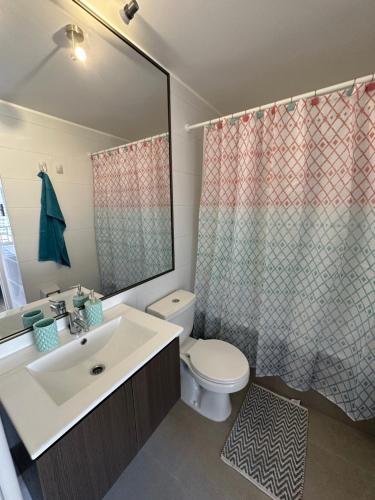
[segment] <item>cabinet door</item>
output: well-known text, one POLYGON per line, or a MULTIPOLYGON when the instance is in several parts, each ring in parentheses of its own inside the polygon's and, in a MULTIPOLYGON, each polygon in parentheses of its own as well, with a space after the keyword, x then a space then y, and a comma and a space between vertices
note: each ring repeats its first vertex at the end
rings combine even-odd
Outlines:
POLYGON ((90 500, 101 499, 136 454, 138 449, 137 443, 131 382, 130 380, 118 389, 41 456, 37 460, 37 467, 44 498, 48 500, 90 500))
POLYGON ((148 438, 167 414, 180 397, 180 370, 179 347, 179 340, 175 339, 162 351, 149 362, 138 372, 132 378, 137 433, 138 443, 140 447, 146 442, 148 438))

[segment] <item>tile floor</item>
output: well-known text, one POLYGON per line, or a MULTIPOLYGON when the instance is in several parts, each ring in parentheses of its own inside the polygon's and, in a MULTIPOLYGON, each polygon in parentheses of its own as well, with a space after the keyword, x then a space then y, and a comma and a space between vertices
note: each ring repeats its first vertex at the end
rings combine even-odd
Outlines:
MULTIPOLYGON (((245 390, 233 396, 233 411, 229 421, 222 423, 212 422, 199 415, 180 401, 174 407, 137 456, 107 494, 104 500, 269 500, 269 498, 238 473, 220 461, 220 452, 233 423, 246 392, 245 390)), ((314 410, 309 410, 309 437, 306 470, 304 500, 375 500, 375 437, 361 432, 314 410)))

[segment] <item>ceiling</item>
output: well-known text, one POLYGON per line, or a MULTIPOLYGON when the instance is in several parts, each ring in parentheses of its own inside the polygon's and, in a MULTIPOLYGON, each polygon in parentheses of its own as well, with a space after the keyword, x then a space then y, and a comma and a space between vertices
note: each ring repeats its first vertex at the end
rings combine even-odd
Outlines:
POLYGON ((0 99, 7 101, 120 137, 126 140, 135 140, 168 131, 167 80, 166 75, 100 24, 70 0, 0 0, 0 99), (65 35, 64 27, 70 23, 78 23, 84 31, 87 59, 84 64, 70 59, 71 47, 65 35))
POLYGON ((127 0, 83 0, 96 9, 129 37, 197 92, 222 114, 233 112, 348 80, 356 76, 364 76, 375 71, 375 0, 254 0, 138 0, 140 10, 128 27, 120 20, 119 11, 127 0))
MULTIPOLYGON (((189 86, 211 105, 214 115, 230 113, 375 72, 375 32, 373 24, 375 17, 375 0, 308 0, 179 0, 138 0, 141 9, 129 25, 125 25, 119 14, 126 0, 82 0, 189 86)), ((101 26, 71 0, 0 0, 0 45, 7 48, 0 52, 0 98, 127 139, 133 140, 163 132, 167 129, 166 95, 166 77, 101 26), (63 27, 75 21, 85 29, 88 60, 83 64, 71 61, 63 27)))

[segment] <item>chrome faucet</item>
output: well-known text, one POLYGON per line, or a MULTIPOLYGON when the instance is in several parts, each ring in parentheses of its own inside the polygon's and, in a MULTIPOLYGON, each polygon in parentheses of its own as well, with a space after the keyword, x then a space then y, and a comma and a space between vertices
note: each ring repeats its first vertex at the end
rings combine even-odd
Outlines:
POLYGON ((66 305, 65 300, 52 300, 50 299, 49 301, 51 310, 57 315, 65 314, 66 312, 66 305))
POLYGON ((78 309, 74 309, 73 311, 69 313, 69 325, 70 333, 76 335, 81 333, 82 331, 87 332, 89 331, 89 326, 87 322, 84 318, 83 315, 83 311, 78 309))

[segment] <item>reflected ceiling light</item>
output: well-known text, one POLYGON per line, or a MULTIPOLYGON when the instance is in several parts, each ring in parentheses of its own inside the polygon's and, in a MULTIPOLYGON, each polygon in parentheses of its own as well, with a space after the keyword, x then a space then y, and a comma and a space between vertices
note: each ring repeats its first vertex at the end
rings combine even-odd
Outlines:
POLYGON ((78 59, 79 61, 83 62, 87 59, 87 55, 84 48, 80 46, 76 46, 74 50, 74 60, 78 59))
POLYGON ((139 6, 136 0, 132 0, 124 6, 123 13, 123 18, 126 24, 130 24, 129 23, 133 18, 139 9, 139 6))
POLYGON ((84 62, 87 58, 85 50, 82 46, 84 39, 84 34, 82 29, 78 25, 70 24, 65 27, 65 31, 67 38, 71 41, 72 47, 72 51, 71 56, 73 60, 78 60, 84 62))

